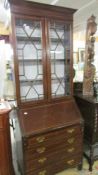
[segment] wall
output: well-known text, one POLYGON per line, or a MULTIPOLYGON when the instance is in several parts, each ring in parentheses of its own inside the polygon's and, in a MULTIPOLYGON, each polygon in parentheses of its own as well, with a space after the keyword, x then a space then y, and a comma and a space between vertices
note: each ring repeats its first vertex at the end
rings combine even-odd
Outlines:
POLYGON ((8 40, 11 31, 10 27, 8 28, 5 27, 4 23, 0 23, 0 75, 3 75, 1 76, 0 77, 0 98, 13 98, 14 92, 13 84, 12 79, 12 74, 11 70, 12 68, 10 64, 11 63, 12 65, 12 53, 13 55, 12 49, 8 41, 7 39, 7 41, 8 43, 5 42, 6 37, 8 40))
POLYGON ((0 23, 0 35, 9 35, 10 34, 11 28, 9 27, 6 28, 4 24, 1 22, 0 23))

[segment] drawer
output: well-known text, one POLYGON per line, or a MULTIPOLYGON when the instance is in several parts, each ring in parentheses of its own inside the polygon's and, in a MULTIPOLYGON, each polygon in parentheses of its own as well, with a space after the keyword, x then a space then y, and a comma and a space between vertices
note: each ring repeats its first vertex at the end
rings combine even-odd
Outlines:
POLYGON ((58 161, 62 161, 62 159, 66 159, 68 156, 68 158, 71 157, 71 158, 75 155, 82 155, 82 150, 77 149, 78 147, 75 149, 73 150, 75 151, 71 150, 73 149, 73 147, 69 147, 71 148, 61 149, 63 150, 58 150, 58 152, 53 153, 46 155, 44 155, 40 156, 36 159, 25 160, 25 165, 27 173, 30 169, 31 170, 36 168, 34 167, 41 168, 45 166, 47 166, 54 163, 58 161), (68 150, 73 151, 72 152, 68 152, 68 150))
POLYGON ((78 135, 81 135, 81 126, 79 125, 80 126, 75 126, 67 127, 64 129, 60 129, 56 131, 51 132, 46 134, 43 134, 39 136, 34 137, 36 136, 33 136, 25 139, 24 143, 24 147, 28 148, 26 149, 31 149, 29 148, 35 147, 39 145, 39 146, 44 144, 46 145, 50 143, 60 143, 61 140, 65 140, 65 142, 66 142, 68 138, 78 135))
POLYGON ((53 174, 58 173, 65 170, 67 168, 71 168, 75 167, 80 164, 81 160, 81 155, 78 154, 76 155, 72 157, 73 156, 66 158, 61 159, 63 160, 55 161, 54 163, 47 165, 49 166, 44 166, 41 168, 36 167, 36 169, 34 170, 30 170, 25 174, 28 175, 55 175, 53 174))
POLYGON ((50 145, 43 146, 45 145, 31 149, 28 150, 28 149, 24 151, 24 156, 26 160, 33 159, 35 159, 42 156, 57 152, 63 150, 65 150, 66 154, 69 153, 70 153, 70 154, 75 152, 77 151, 81 151, 82 149, 82 140, 81 136, 77 136, 79 137, 72 137, 67 140, 70 141, 66 143, 65 141, 64 143, 64 139, 60 144, 56 144, 56 142, 53 146, 52 142, 50 145), (77 144, 77 140, 79 139, 79 141, 77 144))

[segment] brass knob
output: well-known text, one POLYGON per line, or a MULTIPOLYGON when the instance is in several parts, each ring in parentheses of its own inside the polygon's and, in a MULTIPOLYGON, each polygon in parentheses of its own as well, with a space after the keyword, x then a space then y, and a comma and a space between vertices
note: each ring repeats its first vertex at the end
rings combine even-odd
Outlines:
POLYGON ((72 148, 69 148, 67 151, 67 152, 71 153, 76 149, 72 148))
POLYGON ((48 171, 44 170, 40 172, 39 171, 38 175, 46 175, 46 172, 48 171))
POLYGON ((73 138, 71 138, 66 141, 71 144, 72 143, 73 143, 75 139, 73 138))
POLYGON ((72 134, 75 130, 74 128, 72 129, 68 129, 67 132, 72 134))
POLYGON ((37 161, 42 164, 48 159, 45 157, 42 158, 37 161))
POLYGON ((37 142, 40 143, 44 141, 45 139, 45 137, 43 136, 36 138, 37 142))
POLYGON ((45 152, 46 147, 45 149, 45 147, 40 147, 42 148, 37 148, 37 150, 36 151, 41 154, 41 153, 45 152))
POLYGON ((75 160, 70 160, 66 162, 68 163, 66 164, 73 165, 74 161, 75 160))

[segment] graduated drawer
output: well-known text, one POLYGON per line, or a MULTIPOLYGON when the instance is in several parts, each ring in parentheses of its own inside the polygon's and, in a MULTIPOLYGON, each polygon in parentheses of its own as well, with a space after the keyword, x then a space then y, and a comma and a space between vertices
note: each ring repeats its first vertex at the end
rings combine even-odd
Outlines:
POLYGON ((82 150, 82 139, 80 135, 77 136, 79 137, 72 137, 67 139, 67 141, 66 143, 63 139, 62 143, 61 141, 60 144, 56 144, 56 142, 53 146, 53 143, 51 143, 48 145, 44 145, 30 149, 24 150, 24 156, 25 160, 35 159, 40 157, 44 155, 46 155, 57 152, 61 150, 65 150, 64 152, 67 154, 71 154, 77 152, 78 150, 78 152, 82 150), (79 140, 77 143, 78 138, 79 140))
POLYGON ((67 168, 71 168, 75 167, 81 163, 82 158, 81 154, 76 154, 76 155, 63 158, 65 157, 61 158, 63 159, 56 160, 51 164, 46 165, 48 166, 44 166, 40 168, 37 166, 36 165, 36 169, 28 170, 30 171, 26 172, 26 175, 54 175, 54 174, 62 171, 66 169, 67 168))
POLYGON ((52 143, 56 144, 54 143, 59 143, 63 140, 67 141, 67 139, 71 137, 75 137, 77 135, 81 135, 82 131, 81 131, 82 129, 80 125, 79 126, 75 126, 67 127, 62 129, 56 130, 58 131, 53 131, 46 134, 41 134, 43 135, 29 137, 24 140, 24 147, 26 147, 26 149, 29 149, 33 147, 38 147, 38 145, 44 145, 42 144, 49 145, 47 144, 52 143))
MULTIPOLYGON (((43 155, 38 157, 39 158, 27 160, 25 162, 26 171, 29 171, 36 168, 37 166, 37 168, 41 168, 45 166, 47 166, 54 163, 58 161, 62 161, 62 159, 66 159, 68 156, 68 158, 71 157, 71 158, 75 155, 79 155, 77 154, 81 155, 82 154, 82 150, 80 150, 79 151, 78 146, 80 146, 79 144, 74 151, 70 152, 68 152, 68 148, 69 150, 68 146, 66 149, 62 148, 62 150, 58 150, 57 152, 51 153, 47 155, 43 155)), ((72 147, 69 149, 71 150, 74 148, 72 147)))

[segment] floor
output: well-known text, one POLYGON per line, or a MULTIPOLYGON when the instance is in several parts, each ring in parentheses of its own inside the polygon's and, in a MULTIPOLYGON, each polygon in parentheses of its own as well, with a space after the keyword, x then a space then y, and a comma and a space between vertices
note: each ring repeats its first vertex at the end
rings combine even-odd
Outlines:
MULTIPOLYGON (((78 171, 77 168, 69 169, 64 171, 57 174, 55 175, 98 175, 98 161, 95 162, 93 167, 93 171, 91 172, 88 171, 88 164, 86 159, 84 157, 83 162, 83 167, 82 171, 78 171)), ((15 142, 13 132, 12 126, 11 128, 11 136, 12 144, 13 146, 14 144, 14 148, 12 145, 13 156, 13 161, 15 173, 15 175, 21 175, 19 171, 18 170, 16 158, 15 153, 15 142)))

